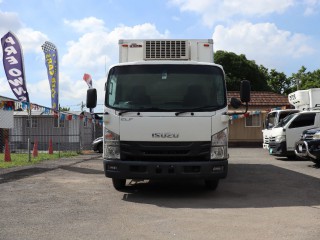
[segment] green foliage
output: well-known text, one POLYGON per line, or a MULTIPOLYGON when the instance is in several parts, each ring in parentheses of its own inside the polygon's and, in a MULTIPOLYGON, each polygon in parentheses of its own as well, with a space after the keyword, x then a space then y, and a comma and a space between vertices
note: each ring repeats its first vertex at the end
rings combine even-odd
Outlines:
POLYGON ((302 66, 298 72, 291 75, 291 77, 287 77, 285 73, 276 71, 275 69, 268 69, 262 65, 258 66, 253 60, 248 60, 244 54, 238 55, 232 52, 222 51, 217 51, 214 56, 215 63, 222 65, 224 69, 226 76, 227 89, 233 91, 239 91, 240 82, 245 79, 251 81, 251 90, 256 91, 270 91, 281 94, 288 94, 299 89, 320 88, 320 69, 316 70, 312 72, 308 71, 306 67, 302 66))
POLYGON ((295 84, 295 86, 297 86, 295 90, 298 88, 300 89, 319 88, 320 88, 320 69, 313 71, 314 72, 307 71, 306 67, 302 66, 298 72, 299 73, 293 74, 292 75, 292 80, 295 84))
POLYGON ((215 63, 222 65, 226 74, 227 88, 229 90, 234 90, 238 92, 241 80, 249 80, 251 83, 251 89, 255 91, 270 91, 270 88, 267 83, 267 74, 266 76, 267 69, 262 66, 259 67, 255 62, 256 61, 248 60, 244 54, 238 55, 232 52, 222 51, 217 51, 214 56, 215 63))
POLYGON ((283 72, 278 72, 274 69, 270 69, 272 70, 268 73, 267 82, 273 92, 281 94, 286 93, 284 94, 288 94, 290 91, 291 93, 292 80, 286 76, 283 72))
MULTIPOLYGON (((0 153, 0 168, 7 168, 19 166, 23 166, 35 164, 42 161, 46 160, 57 159, 59 158, 59 153, 47 154, 49 153, 40 153, 39 152, 38 157, 35 158, 31 156, 31 161, 27 161, 29 160, 29 155, 26 153, 20 153, 22 154, 16 153, 12 153, 10 154, 11 158, 11 162, 5 162, 4 159, 4 153, 0 153)), ((60 152, 60 157, 62 158, 66 157, 70 157, 78 155, 78 153, 74 152, 60 152)))
POLYGON ((64 112, 70 111, 70 107, 59 107, 60 112, 61 111, 65 111, 64 112))

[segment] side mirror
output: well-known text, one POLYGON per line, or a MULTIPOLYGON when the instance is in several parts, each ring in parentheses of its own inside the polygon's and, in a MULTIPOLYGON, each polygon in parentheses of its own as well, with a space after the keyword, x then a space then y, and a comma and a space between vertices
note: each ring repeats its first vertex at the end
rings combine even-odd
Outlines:
POLYGON ((86 107, 89 108, 95 108, 97 104, 97 92, 95 88, 92 88, 87 90, 86 107))
POLYGON ((242 105, 241 101, 236 98, 232 97, 230 101, 231 106, 236 109, 240 107, 242 105))
POLYGON ((246 103, 250 102, 250 94, 251 88, 250 81, 246 80, 242 80, 244 81, 241 81, 240 92, 240 96, 241 102, 246 102, 246 103))

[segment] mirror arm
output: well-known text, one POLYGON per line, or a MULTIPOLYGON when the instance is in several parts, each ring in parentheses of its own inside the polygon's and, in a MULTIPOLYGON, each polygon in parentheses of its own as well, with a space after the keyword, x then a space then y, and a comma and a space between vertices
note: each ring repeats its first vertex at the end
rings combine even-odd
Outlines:
MULTIPOLYGON (((248 103, 247 101, 245 106, 246 108, 244 112, 235 113, 238 115, 247 113, 248 109, 248 103)), ((229 113, 226 115, 230 115, 231 116, 236 114, 234 113, 229 113)))

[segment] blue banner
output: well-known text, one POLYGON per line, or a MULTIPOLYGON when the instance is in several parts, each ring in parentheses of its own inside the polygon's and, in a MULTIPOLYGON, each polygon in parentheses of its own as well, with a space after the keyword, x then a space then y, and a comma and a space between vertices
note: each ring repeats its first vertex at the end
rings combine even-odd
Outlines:
POLYGON ((1 39, 1 43, 3 51, 3 64, 6 76, 12 91, 18 100, 22 102, 29 102, 29 96, 27 90, 24 73, 24 69, 22 49, 18 40, 14 34, 9 31, 8 33, 4 35, 1 39))
POLYGON ((47 69, 48 76, 50 88, 51 95, 51 99, 52 107, 55 111, 59 111, 59 83, 58 62, 58 55, 56 46, 53 43, 46 41, 42 46, 43 51, 45 55, 45 61, 47 69))

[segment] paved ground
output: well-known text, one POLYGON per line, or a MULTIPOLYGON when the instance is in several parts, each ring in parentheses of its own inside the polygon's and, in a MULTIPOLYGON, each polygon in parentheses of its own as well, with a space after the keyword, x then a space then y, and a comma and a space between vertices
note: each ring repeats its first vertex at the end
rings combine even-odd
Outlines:
POLYGON ((12 169, 0 169, 0 240, 57 239, 225 239, 289 239, 318 240, 320 235, 320 169, 315 168, 312 162, 276 159, 260 148, 230 148, 229 177, 221 182, 216 192, 205 191, 202 182, 163 182, 137 183, 130 186, 123 193, 113 189, 111 180, 104 177, 101 159, 98 154, 81 156, 73 159, 62 159, 58 161, 49 161, 35 166, 12 169))

